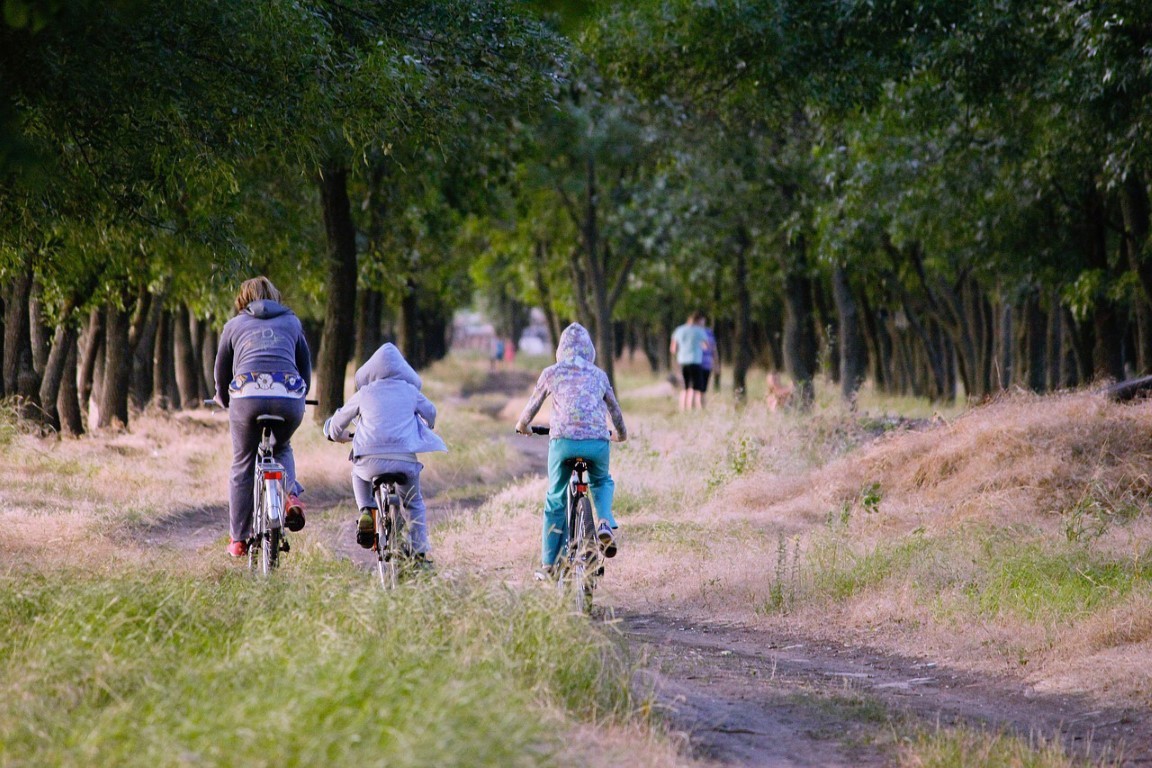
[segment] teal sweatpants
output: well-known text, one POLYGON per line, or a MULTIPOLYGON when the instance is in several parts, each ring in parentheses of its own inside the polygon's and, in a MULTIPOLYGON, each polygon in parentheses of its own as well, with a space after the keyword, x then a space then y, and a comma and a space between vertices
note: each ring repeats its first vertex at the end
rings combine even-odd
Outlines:
POLYGON ((618 527, 611 511, 614 492, 614 482, 609 472, 610 442, 606 440, 573 440, 562 438, 551 438, 549 445, 548 463, 549 489, 546 496, 542 537, 542 564, 549 565, 556 563, 566 543, 566 496, 574 459, 583 458, 588 461, 590 494, 595 512, 599 519, 608 523, 613 528, 618 527))

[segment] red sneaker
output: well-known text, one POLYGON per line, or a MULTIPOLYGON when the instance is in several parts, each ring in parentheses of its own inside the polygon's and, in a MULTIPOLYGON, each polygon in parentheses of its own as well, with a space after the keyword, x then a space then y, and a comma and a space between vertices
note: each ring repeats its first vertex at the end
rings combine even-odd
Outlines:
POLYGON ((289 531, 295 532, 300 530, 305 526, 306 522, 304 514, 304 506, 298 497, 294 494, 290 494, 287 501, 285 513, 285 525, 289 531))
POLYGON ((248 546, 246 541, 238 541, 232 540, 228 547, 228 554, 233 557, 236 558, 247 556, 248 552, 248 546))

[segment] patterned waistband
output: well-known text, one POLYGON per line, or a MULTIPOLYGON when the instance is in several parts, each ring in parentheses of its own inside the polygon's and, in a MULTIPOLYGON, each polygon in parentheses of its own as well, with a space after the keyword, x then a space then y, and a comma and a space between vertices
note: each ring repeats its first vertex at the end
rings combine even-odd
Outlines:
POLYGON ((230 397, 292 397, 297 398, 304 397, 307 389, 306 384, 297 373, 277 372, 272 373, 256 372, 237 374, 229 384, 230 397))

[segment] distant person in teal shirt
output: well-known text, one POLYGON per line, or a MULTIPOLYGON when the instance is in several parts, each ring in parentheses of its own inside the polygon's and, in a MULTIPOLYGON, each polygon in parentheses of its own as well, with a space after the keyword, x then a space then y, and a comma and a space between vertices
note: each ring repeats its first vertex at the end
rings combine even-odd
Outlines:
POLYGON ((702 408, 702 393, 706 386, 706 380, 702 364, 704 352, 708 345, 706 331, 700 324, 703 319, 703 314, 697 311, 691 314, 686 322, 673 331, 669 352, 676 356, 677 363, 681 366, 684 385, 680 398, 680 411, 702 408))

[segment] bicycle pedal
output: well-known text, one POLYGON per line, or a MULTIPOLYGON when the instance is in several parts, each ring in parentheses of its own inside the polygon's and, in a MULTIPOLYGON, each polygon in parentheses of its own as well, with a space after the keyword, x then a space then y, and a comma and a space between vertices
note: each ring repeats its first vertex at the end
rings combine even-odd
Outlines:
POLYGON ((290 552, 290 544, 286 538, 282 538, 280 544, 280 551, 285 552, 290 552))

